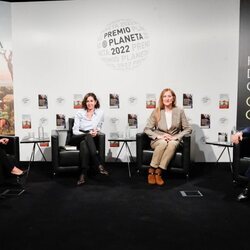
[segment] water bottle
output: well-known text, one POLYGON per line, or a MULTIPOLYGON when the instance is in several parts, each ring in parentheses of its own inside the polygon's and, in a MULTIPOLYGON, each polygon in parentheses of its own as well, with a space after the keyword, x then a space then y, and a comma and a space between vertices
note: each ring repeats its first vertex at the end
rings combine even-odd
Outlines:
POLYGON ((44 128, 41 126, 39 126, 38 131, 38 137, 39 139, 43 139, 44 137, 44 128))
POLYGON ((130 130, 129 123, 126 127, 125 139, 126 138, 130 138, 130 130))
POLYGON ((236 127, 234 125, 231 131, 231 135, 235 134, 236 132, 236 127))

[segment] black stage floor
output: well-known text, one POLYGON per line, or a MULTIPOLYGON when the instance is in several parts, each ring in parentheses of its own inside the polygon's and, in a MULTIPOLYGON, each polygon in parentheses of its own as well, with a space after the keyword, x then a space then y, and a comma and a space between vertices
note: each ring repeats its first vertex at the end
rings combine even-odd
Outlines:
MULTIPOLYGON (((116 164, 106 164, 111 174, 108 178, 97 176, 88 180, 86 185, 79 187, 75 185, 77 177, 75 174, 59 175, 53 178, 49 174, 48 166, 33 166, 26 187, 26 191, 18 197, 10 196, 0 199, 0 250, 7 250, 23 249, 28 250, 68 249, 95 250, 118 250, 187 249, 249 249, 249 233, 250 203, 238 203, 235 198, 242 188, 233 184, 229 168, 209 166, 196 166, 188 181, 182 176, 166 174, 167 183, 162 187, 146 185, 146 172, 137 173, 133 171, 131 180, 128 176, 126 165, 116 164), (198 191, 204 196, 192 197, 183 197, 179 191, 198 191)), ((1 187, 2 192, 5 187, 1 187)))

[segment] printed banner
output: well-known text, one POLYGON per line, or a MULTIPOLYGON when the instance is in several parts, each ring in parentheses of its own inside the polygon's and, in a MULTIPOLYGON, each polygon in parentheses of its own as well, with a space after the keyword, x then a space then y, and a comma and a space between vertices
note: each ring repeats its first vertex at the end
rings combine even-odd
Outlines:
POLYGON ((249 30, 250 24, 250 0, 241 0, 240 5, 240 23, 239 46, 239 60, 238 83, 238 95, 237 118, 237 129, 239 130, 247 126, 250 126, 250 28, 249 30))
POLYGON ((12 57, 12 50, 10 50, 6 45, 5 47, 5 43, 0 41, 0 134, 5 135, 13 135, 15 134, 14 127, 14 107, 13 86, 13 80, 12 57))

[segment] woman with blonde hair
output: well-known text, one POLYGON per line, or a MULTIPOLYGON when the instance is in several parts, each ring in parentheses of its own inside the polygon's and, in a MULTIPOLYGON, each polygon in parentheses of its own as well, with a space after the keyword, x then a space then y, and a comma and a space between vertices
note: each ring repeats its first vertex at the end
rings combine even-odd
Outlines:
POLYGON ((151 146, 154 150, 150 165, 148 172, 148 184, 156 184, 160 186, 164 184, 164 180, 162 178, 162 171, 166 170, 171 160, 175 153, 177 148, 181 142, 184 135, 192 133, 192 129, 188 122, 183 109, 176 106, 176 96, 173 90, 168 87, 161 92, 157 108, 152 112, 148 120, 144 131, 151 139, 151 146))

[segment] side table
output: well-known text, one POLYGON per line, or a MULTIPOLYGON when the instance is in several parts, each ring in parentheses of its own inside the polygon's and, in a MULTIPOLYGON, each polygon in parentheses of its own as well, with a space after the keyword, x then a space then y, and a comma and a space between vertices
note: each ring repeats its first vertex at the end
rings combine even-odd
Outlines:
MULTIPOLYGON (((208 142, 207 140, 206 144, 216 146, 223 147, 223 148, 216 162, 217 165, 219 161, 225 150, 227 149, 229 160, 229 162, 232 175, 233 173, 232 159, 231 157, 229 148, 232 148, 233 146, 234 145, 230 142, 218 142, 220 141, 208 142)), ((233 177, 233 181, 235 181, 234 179, 233 177)))
POLYGON ((33 162, 34 162, 35 152, 36 146, 37 146, 44 160, 44 161, 48 162, 47 161, 44 154, 43 153, 39 144, 39 143, 43 143, 50 142, 50 139, 48 138, 36 138, 24 137, 20 142, 20 143, 25 144, 27 144, 32 143, 33 145, 33 146, 28 167, 27 173, 27 177, 26 180, 28 177, 32 161, 33 162))
POLYGON ((127 160, 128 166, 128 172, 130 179, 131 177, 131 173, 130 164, 131 161, 133 162, 134 162, 132 154, 128 143, 131 142, 135 142, 136 140, 136 138, 134 137, 131 137, 127 138, 116 138, 108 139, 108 141, 121 142, 123 143, 115 160, 116 161, 117 161, 125 145, 126 151, 127 160), (131 160, 130 162, 130 158, 131 160))

